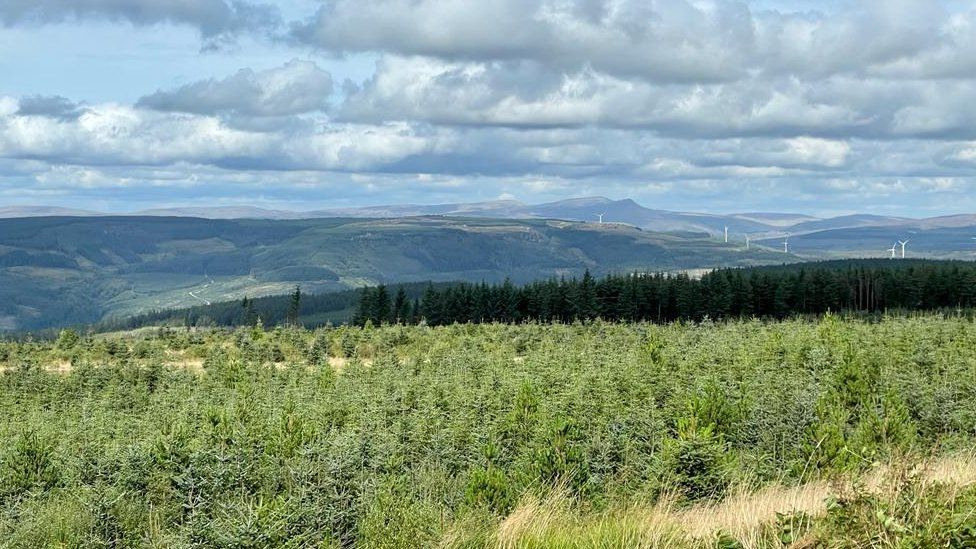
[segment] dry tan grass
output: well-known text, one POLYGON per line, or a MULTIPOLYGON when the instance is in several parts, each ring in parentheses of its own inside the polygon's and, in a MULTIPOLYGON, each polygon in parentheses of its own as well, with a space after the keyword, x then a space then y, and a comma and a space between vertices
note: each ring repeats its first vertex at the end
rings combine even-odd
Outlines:
POLYGON ((528 498, 506 518, 502 522, 498 527, 497 536, 499 547, 516 547, 519 541, 532 530, 549 530, 553 525, 561 520, 566 512, 566 499, 558 495, 552 497, 545 501, 535 498, 528 498))
POLYGON ((948 458, 938 459, 922 465, 920 471, 924 480, 928 482, 953 486, 962 488, 976 485, 976 454, 969 453, 948 458))
POLYGON ((51 364, 46 368, 50 371, 61 374, 67 374, 71 372, 73 368, 71 362, 66 360, 60 360, 51 364))
MULTIPOLYGON (((169 368, 177 368, 200 374, 204 371, 204 359, 179 352, 168 351, 162 365, 169 368)), ((41 367, 49 372, 67 375, 73 371, 73 366, 71 362, 66 360, 55 360, 42 365, 41 367)), ((350 358, 329 357, 328 364, 338 373, 344 371, 350 363, 350 358)), ((272 366, 281 369, 288 367, 290 363, 286 362, 272 363, 272 366)), ((10 371, 15 367, 8 364, 1 364, 0 372, 10 371)), ((372 367, 373 360, 365 359, 360 362, 364 367, 372 367)))
MULTIPOLYGON (((71 372, 73 368, 70 361, 62 360, 58 360, 40 365, 40 368, 53 373, 63 374, 67 374, 71 372)), ((18 367, 12 364, 7 363, 5 364, 0 364, 0 373, 10 372, 15 370, 18 367)))
MULTIPOLYGON (((338 373, 340 373, 346 369, 352 361, 350 359, 341 357, 328 357, 328 364, 338 373)), ((373 365, 373 360, 369 359, 362 359, 359 361, 362 366, 368 368, 373 365)))
POLYGON ((628 546, 650 548, 676 545, 695 546, 713 540, 720 533, 730 534, 748 548, 762 546, 761 528, 776 521, 777 515, 798 512, 815 514, 824 509, 824 501, 830 494, 828 484, 819 482, 797 487, 770 487, 754 493, 743 490, 722 502, 683 509, 676 508, 670 498, 663 498, 651 506, 637 506, 588 517, 577 514, 565 496, 557 494, 546 499, 528 498, 496 527, 494 546, 500 549, 513 549, 525 546, 539 546, 541 542, 526 542, 527 539, 538 540, 551 539, 555 532, 573 546, 586 547, 600 546, 609 541, 594 539, 601 535, 608 534, 628 540, 628 546))
MULTIPOLYGON (((763 535, 767 527, 775 523, 780 515, 815 517, 825 514, 827 498, 849 489, 854 481, 816 481, 797 486, 770 486, 757 491, 741 488, 723 501, 684 509, 677 508, 671 498, 663 497, 655 505, 641 505, 590 515, 573 508, 570 498, 558 491, 546 499, 529 497, 496 527, 491 545, 500 549, 553 546, 560 547, 687 547, 710 546, 721 533, 729 534, 748 549, 768 546, 771 540, 763 535)), ((942 485, 961 489, 976 485, 976 454, 964 454, 924 461, 918 464, 895 463, 878 467, 858 480, 860 485, 882 497, 894 488, 897 479, 910 476, 929 486, 942 485)), ((796 547, 805 547, 801 541, 796 547)))
POLYGON ((762 527, 775 522, 780 514, 801 514, 815 515, 825 510, 825 501, 830 495, 830 486, 825 482, 815 482, 795 487, 771 486, 753 493, 744 489, 736 491, 732 496, 716 504, 699 506, 673 514, 679 529, 693 539, 707 539, 714 536, 719 532, 726 532, 739 541, 747 548, 760 546, 762 540, 760 535, 762 527))

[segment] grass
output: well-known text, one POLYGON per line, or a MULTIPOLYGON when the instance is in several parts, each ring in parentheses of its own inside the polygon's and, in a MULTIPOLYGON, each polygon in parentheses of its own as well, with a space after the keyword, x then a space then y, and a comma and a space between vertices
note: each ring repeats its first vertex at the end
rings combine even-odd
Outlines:
MULTIPOLYGON (((877 508, 894 506, 908 491, 915 490, 917 499, 934 498, 948 508, 976 485, 976 461, 971 453, 913 463, 897 461, 876 468, 852 479, 819 480, 795 486, 773 485, 760 488, 741 486, 722 501, 683 507, 670 497, 662 497, 652 504, 640 504, 598 512, 579 510, 573 498, 558 490, 543 498, 530 496, 488 534, 486 546, 501 549, 532 547, 590 548, 615 547, 647 548, 735 546, 750 549, 787 546, 796 547, 815 547, 837 541, 825 520, 834 506, 861 498, 877 498, 877 508)), ((895 536, 858 540, 879 547, 897 547, 911 535, 910 527, 901 526, 895 536)), ((866 517, 878 534, 885 531, 885 521, 876 514, 866 517)), ((969 507, 966 513, 976 513, 976 508, 969 507)), ((464 545, 451 539, 448 544, 464 545)))

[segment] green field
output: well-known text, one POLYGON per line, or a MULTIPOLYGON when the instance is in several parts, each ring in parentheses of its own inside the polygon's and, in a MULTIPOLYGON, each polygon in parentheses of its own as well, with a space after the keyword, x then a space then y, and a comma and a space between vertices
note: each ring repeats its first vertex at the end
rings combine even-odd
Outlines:
POLYGON ((67 332, 55 343, 0 343, 0 547, 960 547, 976 541, 976 324, 965 318, 926 316, 887 318, 874 323, 828 317, 816 321, 638 324, 391 326, 310 331, 245 329, 234 332, 142 331, 77 339, 67 332))

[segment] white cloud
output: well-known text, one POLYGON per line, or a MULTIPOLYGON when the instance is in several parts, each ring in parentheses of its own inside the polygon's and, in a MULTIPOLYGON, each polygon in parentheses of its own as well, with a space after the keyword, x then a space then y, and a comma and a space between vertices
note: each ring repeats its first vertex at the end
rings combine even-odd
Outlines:
POLYGON ((91 105, 84 114, 73 120, 11 114, 0 118, 0 157, 41 159, 54 164, 99 165, 166 165, 184 162, 251 169, 375 170, 414 154, 436 150, 443 140, 443 132, 419 132, 404 124, 369 126, 339 124, 305 127, 303 133, 251 131, 236 129, 214 116, 162 113, 115 104, 91 105))
POLYGON ((295 59, 280 67, 258 72, 248 69, 243 69, 223 79, 210 79, 188 84, 171 91, 158 91, 139 100, 137 105, 162 111, 177 111, 202 114, 230 113, 257 116, 284 116, 327 109, 333 89, 332 76, 312 62, 295 59))
POLYGON ((448 125, 529 127, 597 126, 654 130, 663 136, 713 138, 736 136, 819 137, 855 137, 891 139, 919 136, 976 137, 976 121, 969 105, 976 103, 976 82, 963 80, 892 80, 844 75, 810 81, 792 77, 773 77, 718 84, 686 85, 657 85, 639 80, 627 80, 588 70, 562 74, 530 61, 480 62, 443 61, 426 57, 384 56, 377 65, 376 75, 351 92, 335 113, 341 119, 352 122, 417 121, 448 125))
POLYGON ((0 117, 6 117, 15 114, 19 109, 19 101, 13 97, 5 96, 0 96, 0 117))

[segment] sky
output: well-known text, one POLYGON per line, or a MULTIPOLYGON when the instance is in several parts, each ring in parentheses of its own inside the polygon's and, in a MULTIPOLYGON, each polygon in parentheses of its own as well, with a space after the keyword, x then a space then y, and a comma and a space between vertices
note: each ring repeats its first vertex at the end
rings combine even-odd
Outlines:
POLYGON ((513 199, 534 203, 584 196, 628 197, 653 208, 709 212, 771 211, 834 215, 858 212, 918 216, 976 212, 976 0, 744 1, 701 0, 18 0, 0 1, 0 206, 40 204, 120 212, 167 206, 247 205, 298 210, 400 203, 428 204, 513 199))

